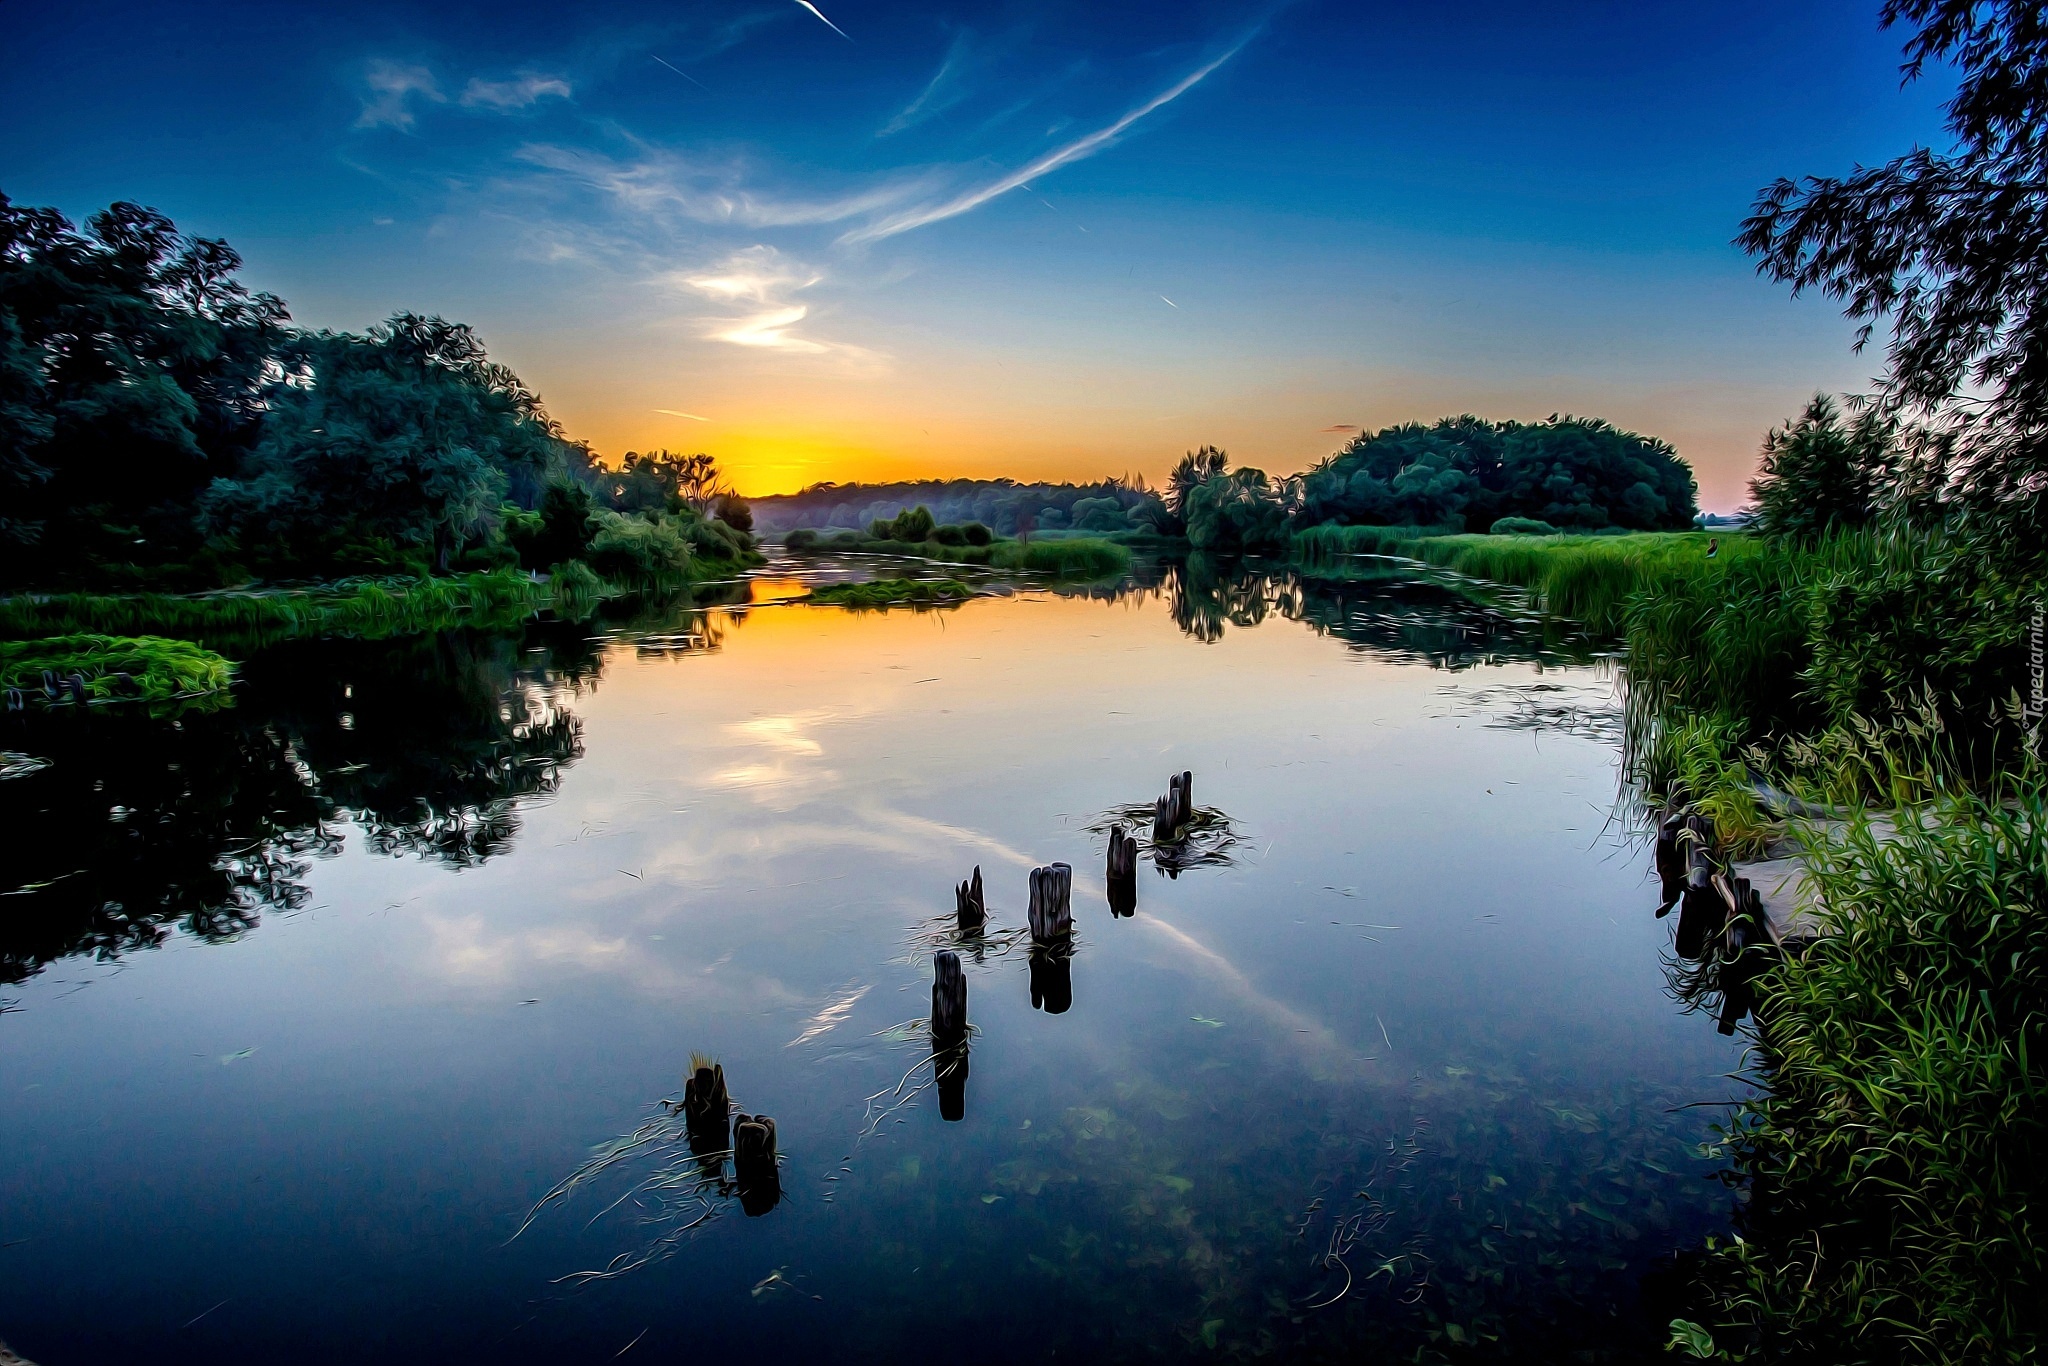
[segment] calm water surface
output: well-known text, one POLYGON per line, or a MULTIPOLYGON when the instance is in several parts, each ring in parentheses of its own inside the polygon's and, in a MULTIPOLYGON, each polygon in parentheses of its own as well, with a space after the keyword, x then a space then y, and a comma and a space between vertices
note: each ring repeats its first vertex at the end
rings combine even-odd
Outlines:
POLYGON ((174 723, 112 714, 10 718, 0 744, 53 762, 1 785, 0 951, 0 1337, 41 1365, 149 1361, 631 1361, 754 1351, 763 1360, 886 1360, 937 1350, 978 1360, 1628 1358, 1652 1338, 1672 1254, 1726 1224, 1728 1199, 1698 1148, 1731 1089, 1737 1047, 1671 998, 1647 855, 1616 829, 1616 707, 1604 673, 1548 657, 1513 625, 1425 585, 1217 578, 1171 570, 1151 590, 982 597, 950 612, 858 614, 777 601, 798 586, 765 574, 744 603, 610 627, 541 623, 525 636, 286 644, 251 655, 235 708, 174 723), (782 1155, 779 1202, 755 1215, 682 1147, 659 1102, 680 1096, 693 1051, 723 1064, 737 1108, 775 1117, 782 1155), (1141 863, 1136 916, 1112 918, 1104 899, 1105 813, 1152 800, 1181 769, 1238 843, 1174 878, 1141 863), (965 957, 975 1032, 959 1121, 943 1119, 924 1032, 934 949, 951 943, 952 885, 980 865, 993 923, 965 957), (1031 866, 1071 863, 1078 939, 1064 977, 1018 942, 1031 866), (522 1222, 549 1189, 642 1125, 658 1136, 522 1222))

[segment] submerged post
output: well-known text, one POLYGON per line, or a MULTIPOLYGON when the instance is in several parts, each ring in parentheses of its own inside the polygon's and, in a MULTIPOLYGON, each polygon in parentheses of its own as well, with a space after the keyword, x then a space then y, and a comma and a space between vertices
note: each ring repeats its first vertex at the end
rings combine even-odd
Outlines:
POLYGON ((1154 817, 1154 845, 1173 843, 1182 838, 1193 817, 1192 786, 1192 771, 1184 771, 1179 774, 1170 776, 1168 792, 1155 802, 1154 817))
POLYGON ((966 932, 980 929, 985 925, 987 916, 980 868, 976 864, 970 881, 959 884, 956 888, 956 917, 959 930, 966 932))

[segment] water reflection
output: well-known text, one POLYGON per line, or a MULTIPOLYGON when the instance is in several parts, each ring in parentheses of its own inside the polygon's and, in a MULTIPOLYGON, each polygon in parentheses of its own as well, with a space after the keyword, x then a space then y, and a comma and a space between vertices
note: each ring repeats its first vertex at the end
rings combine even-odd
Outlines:
POLYGON ((302 640, 259 650, 247 662, 232 707, 165 720, 122 708, 9 717, 4 745, 47 761, 45 768, 0 784, 0 820, 10 832, 12 892, 0 928, 0 980, 17 982, 67 954, 91 953, 103 959, 160 943, 175 927, 206 940, 234 939, 256 924, 262 911, 303 907, 310 860, 338 852, 345 823, 359 827, 369 848, 469 868, 505 851, 518 832, 518 802, 556 790, 562 769, 583 754, 579 723, 563 702, 596 668, 581 628, 554 627, 524 638, 452 633, 398 641, 302 640))

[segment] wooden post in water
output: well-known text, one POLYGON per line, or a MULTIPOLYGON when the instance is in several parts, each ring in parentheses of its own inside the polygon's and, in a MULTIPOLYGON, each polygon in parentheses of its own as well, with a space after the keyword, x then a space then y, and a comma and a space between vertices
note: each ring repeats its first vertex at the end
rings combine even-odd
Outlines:
POLYGON ((1192 771, 1183 771, 1179 776, 1177 784, 1170 781, 1170 788, 1176 797, 1176 825, 1183 828, 1191 822, 1194 808, 1192 798, 1192 771))
POLYGON ((1175 843, 1181 838, 1193 815, 1191 770, 1170 776, 1168 792, 1155 802, 1153 839, 1155 844, 1175 843))
POLYGON ((931 1033, 935 1046, 953 1046, 967 1038, 967 983, 958 954, 951 950, 939 950, 934 957, 934 976, 930 1022, 931 1033))
POLYGON ((1674 946, 1680 958, 1697 961, 1705 954, 1708 943, 1720 934, 1725 925, 1727 907, 1713 884, 1713 852, 1715 836, 1712 822, 1702 815, 1694 814, 1686 817, 1678 838, 1685 860, 1686 870, 1681 898, 1680 919, 1674 946))
POLYGON ((1035 868, 1030 872, 1027 916, 1033 939, 1045 944, 1072 934, 1071 893, 1071 867, 1057 862, 1047 866, 1035 868))
POLYGON ((964 933, 981 929, 986 923, 986 908, 980 867, 976 864, 971 879, 956 886, 956 913, 958 929, 964 933))
POLYGON ((778 1203, 781 1195, 776 1160, 776 1133, 774 1120, 766 1115, 749 1115, 742 1113, 737 1116, 733 1132, 734 1171, 743 1210, 750 1216, 765 1214, 778 1203))
POLYGON ((1112 828, 1106 862, 1106 881, 1108 902, 1113 916, 1131 916, 1135 913, 1136 892, 1137 841, 1119 828, 1112 828))
POLYGON ((688 1131, 693 1138, 716 1138, 718 1148, 724 1149, 728 1133, 729 1103, 727 1088, 721 1065, 699 1066, 692 1076, 686 1079, 682 1107, 688 1131))

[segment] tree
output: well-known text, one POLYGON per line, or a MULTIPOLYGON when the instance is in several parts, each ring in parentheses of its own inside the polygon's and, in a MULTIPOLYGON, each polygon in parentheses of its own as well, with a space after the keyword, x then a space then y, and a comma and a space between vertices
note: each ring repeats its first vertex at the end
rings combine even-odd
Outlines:
POLYGON ((1284 550, 1288 540, 1288 510, 1283 486, 1274 484, 1263 471, 1248 467, 1229 473, 1216 473, 1186 491, 1181 502, 1190 545, 1197 551, 1258 554, 1284 550))
POLYGON ((162 213, 120 202, 91 217, 82 233, 55 210, 18 207, 0 194, 0 500, 0 552, 21 561, 32 551, 39 565, 151 560, 190 551, 197 541, 192 502, 213 477, 229 472, 257 437, 281 345, 289 338, 285 306, 272 295, 252 292, 235 278, 242 261, 224 242, 181 234, 162 213))
POLYGON ((430 550, 435 567, 445 570, 455 549, 484 530, 516 470, 536 476, 564 467, 568 451, 537 399, 509 370, 488 360, 481 340, 466 326, 403 312, 363 336, 326 332, 298 337, 286 349, 286 378, 275 387, 261 437, 238 478, 218 480, 206 497, 209 523, 288 561, 336 565, 379 545, 430 550))
POLYGON ((1219 448, 1207 445, 1185 454, 1169 475, 1163 498, 1167 508, 1176 518, 1185 517, 1185 500, 1192 490, 1210 478, 1225 472, 1228 462, 1227 454, 1219 448))
POLYGON ((1881 23, 1915 26, 1905 46, 1904 79, 1917 80, 1930 61, 1959 70, 1956 92, 1944 107, 1953 144, 1946 153, 1918 148, 1886 164, 1831 178, 1781 179, 1762 191, 1736 242, 1759 259, 1758 271, 1801 292, 1816 288, 1861 324, 1855 345, 1865 346, 1881 321, 1890 328, 1886 370, 1877 395, 1881 412, 1926 424, 1915 452, 1966 505, 2019 521, 2039 548, 2048 482, 2048 245, 2048 18, 2035 0, 1887 0, 1881 23))
POLYGON ((1800 418, 1768 433, 1759 472, 1749 486, 1763 533, 1810 545, 1832 530, 1865 526, 1876 518, 1889 487, 1893 445, 1888 424, 1874 409, 1867 408, 1852 422, 1845 422, 1835 402, 1825 394, 1815 396, 1800 418))

